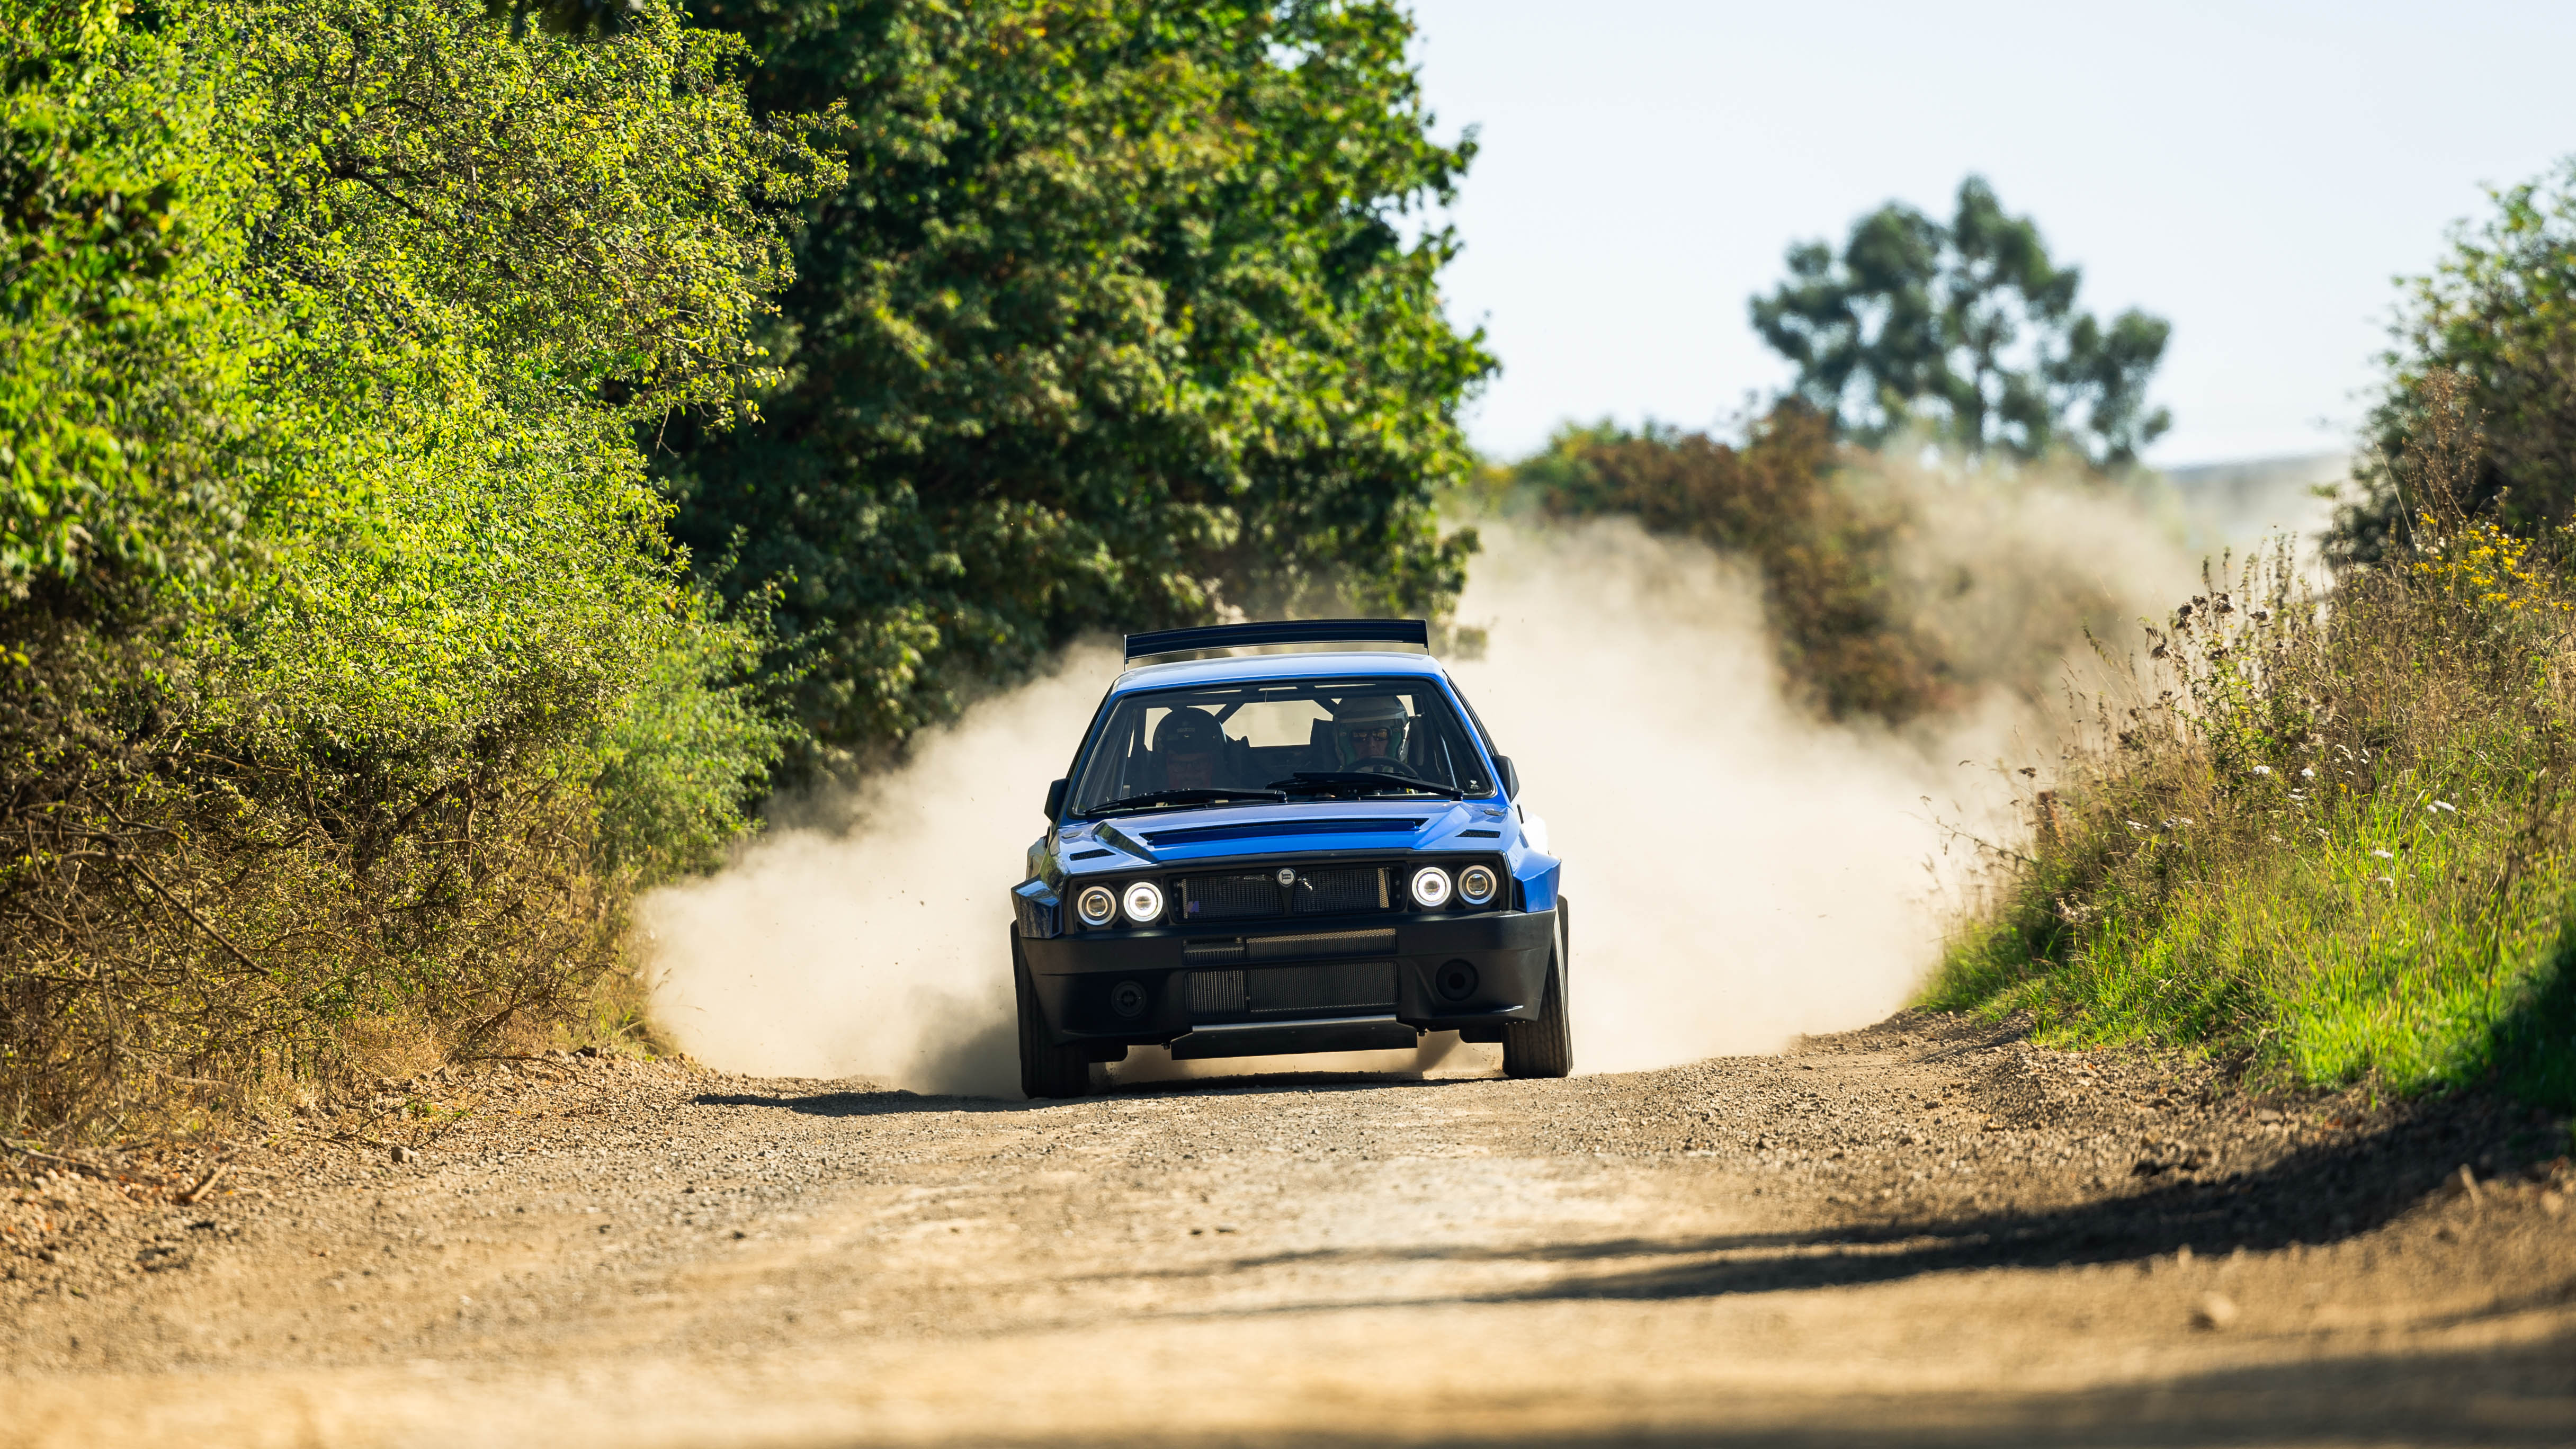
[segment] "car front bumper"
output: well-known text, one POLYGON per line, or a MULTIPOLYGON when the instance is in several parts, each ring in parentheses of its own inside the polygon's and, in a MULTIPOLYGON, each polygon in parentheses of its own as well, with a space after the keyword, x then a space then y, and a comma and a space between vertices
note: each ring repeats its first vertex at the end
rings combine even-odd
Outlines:
POLYGON ((1499 1040, 1503 1025, 1540 1015, 1559 923, 1556 911, 1488 911, 1304 921, 1291 925, 1106 930, 1020 940, 1039 1008, 1053 1042, 1092 1044, 1099 1059, 1113 1060, 1129 1045, 1169 1045, 1177 1056, 1223 1056, 1410 1046, 1419 1031, 1463 1030, 1471 1039, 1499 1040))

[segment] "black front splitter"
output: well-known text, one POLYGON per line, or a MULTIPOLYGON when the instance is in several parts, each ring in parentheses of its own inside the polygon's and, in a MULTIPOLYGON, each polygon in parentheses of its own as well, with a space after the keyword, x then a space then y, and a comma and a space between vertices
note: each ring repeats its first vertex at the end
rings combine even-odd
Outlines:
POLYGON ((1419 1044, 1420 1030, 1388 1015, 1273 1022, 1247 1022, 1200 1026, 1168 1043, 1170 1056, 1177 1060, 1412 1048, 1419 1044))

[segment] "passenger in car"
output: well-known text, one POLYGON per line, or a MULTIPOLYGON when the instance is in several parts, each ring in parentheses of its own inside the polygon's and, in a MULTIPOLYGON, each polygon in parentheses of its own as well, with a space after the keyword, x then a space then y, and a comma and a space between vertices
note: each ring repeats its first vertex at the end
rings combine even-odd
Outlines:
POLYGON ((1165 789, 1223 788, 1235 785, 1226 761, 1228 740, 1221 725, 1208 713, 1192 706, 1174 709, 1154 730, 1153 751, 1161 763, 1165 789))

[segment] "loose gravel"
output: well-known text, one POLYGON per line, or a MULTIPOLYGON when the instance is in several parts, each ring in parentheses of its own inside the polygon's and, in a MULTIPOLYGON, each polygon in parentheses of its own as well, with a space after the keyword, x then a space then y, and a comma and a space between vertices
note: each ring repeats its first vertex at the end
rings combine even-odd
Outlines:
POLYGON ((2205 1062, 2034 1048, 2021 1026, 1912 1013, 1778 1055, 1557 1082, 1319 1074, 1138 1083, 1068 1104, 927 1098, 851 1084, 748 1079, 624 1057, 559 1055, 416 1078, 214 1147, 24 1158, 0 1201, 0 1443, 843 1443, 869 1441, 1510 1442, 1628 1439, 2001 1443, 2119 1431, 2144 1440, 2564 1442, 2576 1433, 2576 1237, 2565 1123, 2486 1097, 2375 1105, 2363 1094, 2250 1097, 2205 1062))

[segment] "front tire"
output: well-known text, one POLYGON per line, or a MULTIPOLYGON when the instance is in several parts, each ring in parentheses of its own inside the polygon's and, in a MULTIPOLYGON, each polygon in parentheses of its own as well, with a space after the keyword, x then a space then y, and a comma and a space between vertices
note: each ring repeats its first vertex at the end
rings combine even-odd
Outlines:
POLYGON ((1023 1093, 1032 1100, 1082 1097, 1090 1087, 1090 1064, 1086 1050, 1079 1045, 1063 1046, 1051 1044, 1015 926, 1010 939, 1017 1004, 1018 1041, 1023 1093))
POLYGON ((1562 951, 1552 960, 1541 1015, 1534 1021, 1508 1023, 1503 1032, 1503 1070, 1507 1078, 1561 1078, 1570 1075, 1572 1063, 1571 1033, 1562 951))

